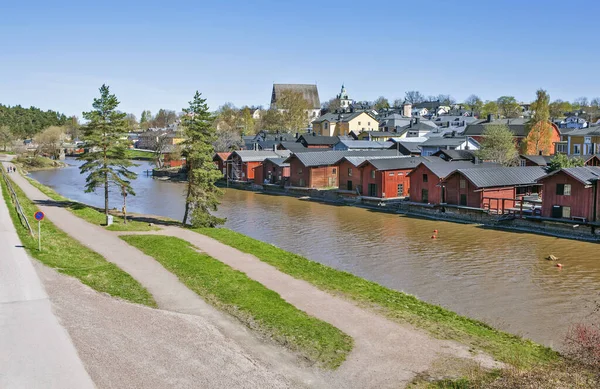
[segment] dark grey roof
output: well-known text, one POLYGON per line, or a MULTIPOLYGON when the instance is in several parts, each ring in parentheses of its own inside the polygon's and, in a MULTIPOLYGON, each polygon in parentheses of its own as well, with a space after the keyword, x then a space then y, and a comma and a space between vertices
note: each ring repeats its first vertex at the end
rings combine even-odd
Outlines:
POLYGON ((393 156, 397 155, 397 150, 358 150, 336 151, 329 150, 329 151, 302 153, 293 154, 285 161, 289 163, 291 159, 296 158, 306 167, 317 166, 324 166, 333 165, 345 157, 358 157, 363 156, 367 157, 369 156, 373 157, 384 156, 393 156))
POLYGON ((546 174, 546 170, 538 166, 530 167, 498 167, 476 168, 465 168, 457 169, 456 172, 460 172, 464 176, 478 188, 514 186, 535 184, 537 180, 546 174))
POLYGON ((411 153, 421 153, 421 149, 419 147, 419 142, 415 142, 405 141, 400 140, 395 142, 399 144, 411 153))
POLYGON ((474 135, 482 135, 488 125, 505 125, 517 136, 526 136, 526 126, 525 126, 527 119, 521 118, 512 118, 510 119, 495 119, 491 122, 486 119, 482 119, 467 125, 466 129, 464 130, 463 135, 473 136, 474 135))
POLYGON ((428 139, 424 142, 420 144, 420 146, 429 147, 436 147, 453 146, 457 147, 461 145, 467 141, 467 137, 434 137, 428 139))
POLYGON ((318 92, 317 85, 313 84, 274 84, 272 93, 271 104, 276 105, 279 98, 282 92, 288 90, 302 93, 303 97, 310 103, 312 109, 320 109, 321 104, 320 103, 318 92))
POLYGON ((267 158, 274 158, 287 157, 292 153, 288 150, 279 150, 275 151, 269 150, 240 150, 232 152, 229 158, 230 160, 234 155, 238 155, 241 158, 242 162, 254 162, 263 161, 267 158))
POLYGON ((462 160, 466 161, 470 161, 474 159, 474 152, 471 150, 447 150, 443 149, 438 151, 433 155, 438 156, 445 155, 449 160, 458 161, 462 160))
POLYGON ((382 142, 378 141, 361 140, 347 139, 340 139, 339 143, 344 145, 350 149, 388 149, 395 143, 387 141, 382 142))
POLYGON ((280 144, 284 149, 289 150, 294 153, 306 151, 310 149, 308 149, 301 143, 296 142, 282 141, 284 142, 280 142, 280 144))
POLYGON ((534 163, 539 166, 547 166, 550 162, 553 157, 552 156, 532 155, 521 155, 520 157, 528 160, 534 163))
POLYGON ((538 181, 541 181, 548 177, 561 172, 565 173, 584 184, 585 185, 591 185, 593 181, 600 179, 600 167, 594 166, 585 166, 579 167, 565 168, 558 170, 539 178, 538 181))
POLYGON ((307 145, 325 145, 332 146, 338 143, 341 139, 337 136, 328 136, 308 135, 303 135, 298 138, 297 142, 301 143, 303 139, 307 145))
POLYGON ((458 169, 465 168, 487 168, 493 166, 497 167, 497 164, 489 163, 482 163, 476 164, 470 161, 445 161, 441 158, 437 158, 437 160, 427 160, 421 163, 425 166, 430 170, 438 177, 442 179, 458 169))
POLYGON ((378 159, 393 158, 406 157, 408 156, 398 155, 387 155, 383 156, 347 156, 342 158, 338 161, 335 163, 338 164, 345 160, 357 167, 367 160, 369 159, 371 160, 378 159))
POLYGON ((419 108, 417 109, 425 108, 429 110, 436 109, 440 106, 441 106, 441 103, 438 101, 425 101, 423 102, 417 103, 413 105, 413 108, 419 108))
POLYGON ((599 136, 600 134, 600 126, 591 126, 586 128, 576 129, 574 130, 569 132, 568 135, 573 136, 599 136))
POLYGON ((289 163, 285 163, 284 161, 288 158, 277 158, 272 157, 265 159, 265 162, 268 161, 279 167, 285 167, 290 166, 289 163))
POLYGON ((379 137, 387 138, 397 136, 399 136, 399 134, 393 132, 385 131, 364 131, 360 133, 365 133, 369 135, 373 138, 381 138, 379 137))
POLYGON ((364 162, 360 165, 365 165, 368 163, 374 166, 376 170, 386 171, 387 170, 414 169, 414 168, 427 159, 423 157, 400 156, 400 157, 380 159, 373 159, 369 158, 364 162))

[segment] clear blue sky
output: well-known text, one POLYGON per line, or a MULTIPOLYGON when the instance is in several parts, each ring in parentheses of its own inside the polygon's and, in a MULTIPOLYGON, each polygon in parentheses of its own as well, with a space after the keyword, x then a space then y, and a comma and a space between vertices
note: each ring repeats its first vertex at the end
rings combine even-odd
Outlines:
POLYGON ((271 1, 107 1, 89 3, 85 1, 34 1, 0 1, 0 103, 30 105, 80 116, 82 111, 88 110, 102 83, 107 83, 120 99, 122 110, 139 115, 144 108, 155 112, 161 107, 180 111, 198 89, 207 99, 212 110, 229 100, 237 105, 269 105, 272 83, 317 83, 322 101, 334 97, 343 81, 351 97, 358 100, 372 100, 382 95, 391 99, 403 97, 406 90, 418 90, 425 94, 450 94, 460 100, 474 93, 485 99, 494 99, 502 95, 515 95, 518 100, 531 101, 537 88, 547 89, 552 97, 572 100, 583 95, 589 98, 600 96, 598 33, 596 22, 600 9, 599 1, 513 0, 491 1, 405 1, 353 2, 311 1, 293 2, 271 1))

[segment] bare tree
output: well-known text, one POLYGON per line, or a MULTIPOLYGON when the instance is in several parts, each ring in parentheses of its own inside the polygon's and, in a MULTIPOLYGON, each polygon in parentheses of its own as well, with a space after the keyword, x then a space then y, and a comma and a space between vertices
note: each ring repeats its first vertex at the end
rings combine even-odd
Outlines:
POLYGON ((3 151, 6 151, 6 147, 12 143, 14 138, 13 135, 8 126, 4 125, 5 126, 0 126, 0 143, 3 147, 3 151))
POLYGON ((157 139, 154 152, 154 157, 156 164, 158 168, 162 168, 164 165, 164 154, 170 149, 171 143, 171 139, 168 135, 168 133, 164 133, 157 136, 157 139))
POLYGON ((54 159, 58 159, 60 156, 61 146, 64 141, 66 137, 64 128, 56 126, 51 126, 35 137, 35 141, 38 145, 38 152, 44 154, 48 155, 54 159))
POLYGON ((214 148, 216 152, 229 152, 233 150, 239 149, 243 144, 242 138, 238 132, 230 129, 222 129, 217 131, 217 137, 213 144, 214 148))
POLYGON ((405 100, 410 103, 413 104, 419 103, 424 101, 425 99, 423 94, 422 94, 418 91, 408 91, 406 92, 405 93, 405 100))

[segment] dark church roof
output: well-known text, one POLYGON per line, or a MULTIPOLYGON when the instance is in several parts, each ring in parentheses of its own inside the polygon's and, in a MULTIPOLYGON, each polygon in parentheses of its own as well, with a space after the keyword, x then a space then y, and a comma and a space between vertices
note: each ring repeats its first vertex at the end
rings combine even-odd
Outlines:
POLYGON ((271 106, 276 106, 278 98, 280 97, 282 92, 287 90, 302 93, 303 97, 310 103, 312 109, 320 109, 321 106, 318 92, 317 85, 313 84, 273 84, 273 88, 271 102, 271 106))

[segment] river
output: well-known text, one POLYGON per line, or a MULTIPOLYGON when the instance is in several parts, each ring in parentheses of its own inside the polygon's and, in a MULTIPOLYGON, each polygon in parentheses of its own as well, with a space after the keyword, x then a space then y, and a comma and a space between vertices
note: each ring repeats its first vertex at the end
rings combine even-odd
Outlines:
MULTIPOLYGON (((440 305, 464 315, 482 320, 503 330, 527 337, 552 347, 559 348, 565 332, 572 323, 588 319, 600 292, 600 254, 598 244, 574 241, 525 233, 505 232, 480 227, 376 212, 348 206, 336 206, 304 201, 295 198, 228 189, 217 214, 227 218, 226 227, 270 243, 333 267, 414 295, 426 301, 440 305), (543 259, 550 254, 557 256, 565 267, 559 270, 555 263, 543 259), (439 230, 439 239, 431 239, 433 229, 439 230)), ((137 195, 127 197, 129 212, 153 214, 181 219, 184 206, 183 185, 155 180, 142 174, 151 165, 142 161, 134 170, 141 174, 133 183, 137 195)), ((84 176, 79 174, 78 161, 67 159, 68 167, 63 169, 33 172, 31 176, 69 198, 97 206, 103 206, 103 193, 84 193, 84 176)), ((109 205, 120 208, 122 199, 115 193, 109 205)))

